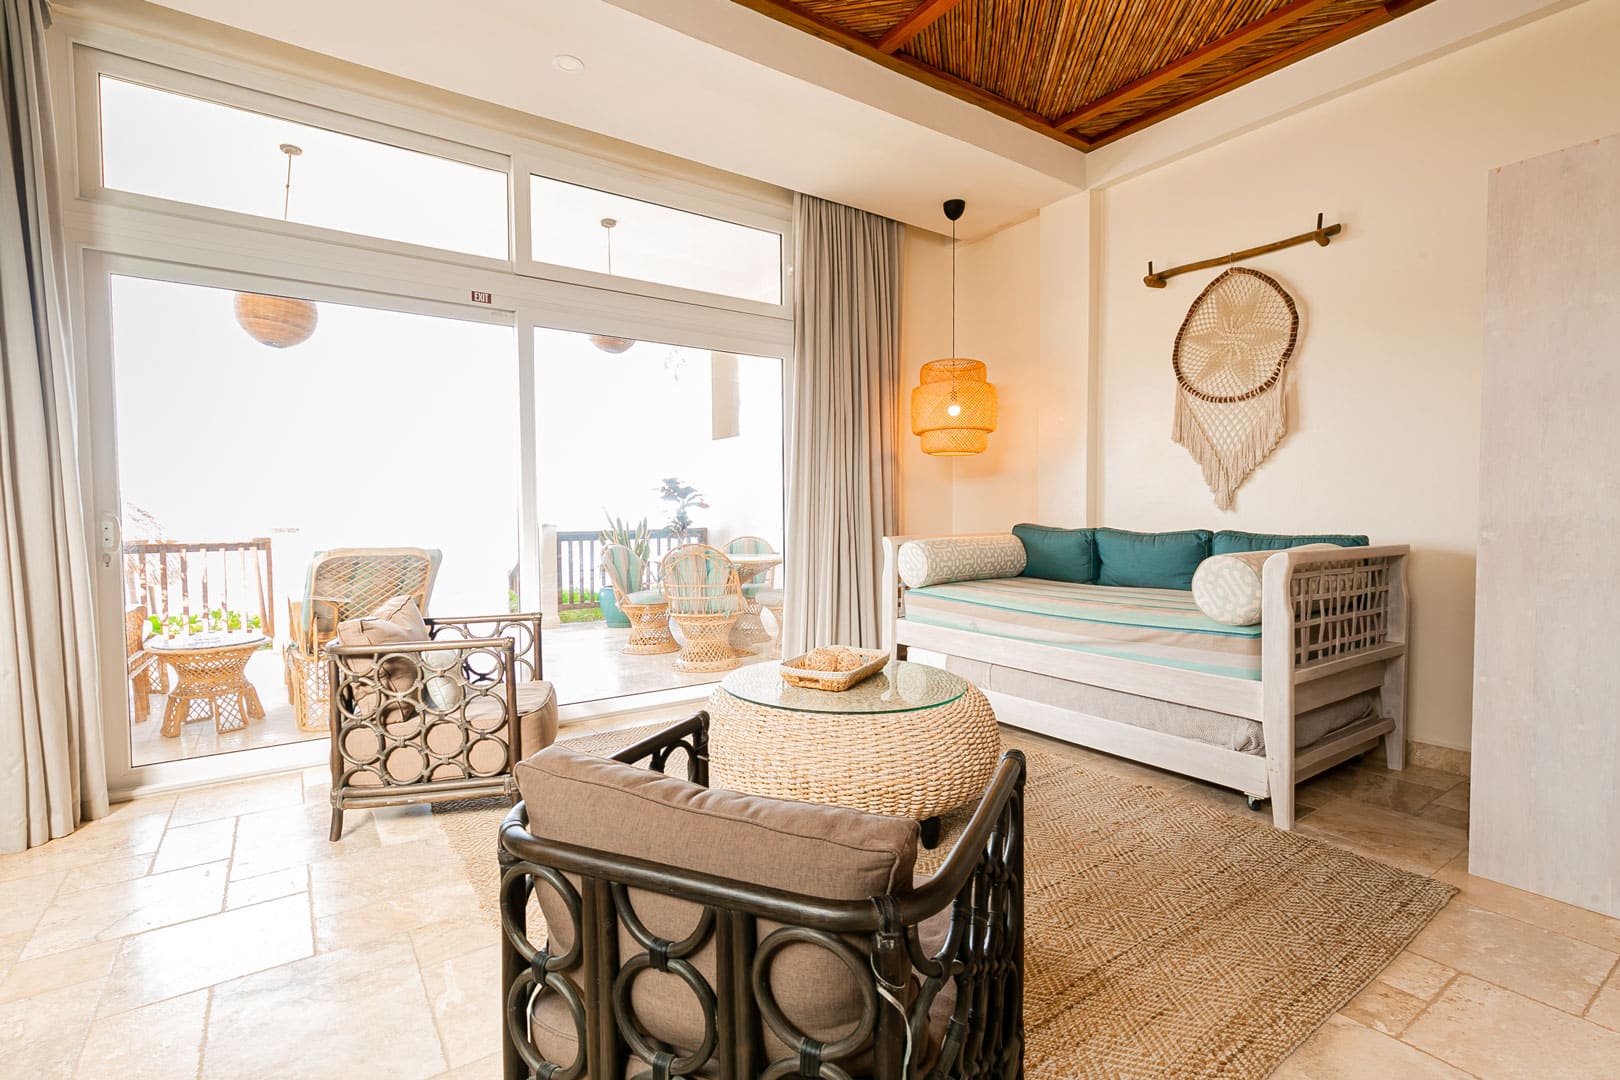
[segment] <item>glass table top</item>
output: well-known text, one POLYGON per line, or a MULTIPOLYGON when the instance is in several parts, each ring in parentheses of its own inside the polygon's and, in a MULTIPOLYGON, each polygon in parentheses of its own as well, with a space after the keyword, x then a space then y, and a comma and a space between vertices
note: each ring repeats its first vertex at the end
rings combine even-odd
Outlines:
POLYGON ((270 640, 261 633, 247 631, 230 631, 226 632, 206 632, 163 639, 155 638, 148 640, 144 647, 148 650, 162 652, 196 652, 224 648, 262 645, 270 640))
POLYGON ((937 707, 954 702, 965 693, 969 685, 964 679, 938 668, 913 662, 897 661, 845 691, 833 692, 791 686, 780 678, 777 663, 760 663, 738 669, 726 675, 721 682, 721 688, 736 698, 760 705, 794 711, 854 714, 871 714, 914 711, 937 707))

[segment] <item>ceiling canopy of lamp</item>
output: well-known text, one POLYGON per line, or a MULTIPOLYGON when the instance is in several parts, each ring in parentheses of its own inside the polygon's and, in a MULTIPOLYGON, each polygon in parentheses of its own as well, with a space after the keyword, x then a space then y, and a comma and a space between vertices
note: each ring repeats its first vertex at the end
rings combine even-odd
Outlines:
MULTIPOLYGON (((925 453, 935 456, 970 456, 984 451, 988 445, 988 434, 997 428, 997 394, 994 386, 988 382, 986 365, 977 360, 953 356, 924 363, 911 398, 911 427, 925 453)), ((944 213, 952 224, 952 354, 955 350, 956 303, 955 224, 966 208, 962 199, 951 199, 944 203, 944 213)))

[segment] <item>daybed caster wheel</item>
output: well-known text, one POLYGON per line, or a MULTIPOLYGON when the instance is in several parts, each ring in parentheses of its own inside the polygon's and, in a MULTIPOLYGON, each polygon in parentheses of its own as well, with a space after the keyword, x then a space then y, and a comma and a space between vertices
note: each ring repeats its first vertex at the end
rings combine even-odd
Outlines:
POLYGON ((1253 795, 1245 795, 1247 808, 1251 811, 1257 812, 1261 811, 1269 800, 1265 798, 1253 795))

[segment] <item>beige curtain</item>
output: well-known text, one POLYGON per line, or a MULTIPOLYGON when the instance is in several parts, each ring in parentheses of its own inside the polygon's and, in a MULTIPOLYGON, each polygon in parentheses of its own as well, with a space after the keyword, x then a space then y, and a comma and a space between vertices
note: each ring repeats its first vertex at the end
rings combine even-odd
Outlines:
POLYGON ((64 277, 44 39, 50 11, 43 0, 0 0, 0 142, 9 156, 0 176, 0 533, 0 852, 18 851, 73 832, 81 820, 106 814, 107 797, 90 592, 91 561, 81 508, 77 438, 62 286, 64 277))
POLYGON ((786 656, 828 643, 875 647, 879 644, 879 590, 882 535, 896 532, 899 386, 900 225, 892 220, 801 194, 795 199, 795 349, 788 414, 787 505, 783 647, 786 656))

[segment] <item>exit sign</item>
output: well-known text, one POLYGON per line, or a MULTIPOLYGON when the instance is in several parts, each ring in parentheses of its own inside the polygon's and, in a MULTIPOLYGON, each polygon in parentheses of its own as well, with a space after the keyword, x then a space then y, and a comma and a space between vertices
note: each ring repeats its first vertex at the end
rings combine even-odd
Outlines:
POLYGON ((488 304, 492 304, 492 296, 491 292, 473 290, 471 293, 471 299, 473 303, 488 304))

